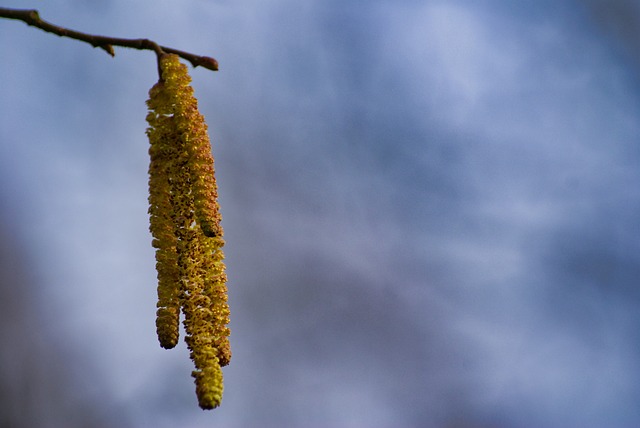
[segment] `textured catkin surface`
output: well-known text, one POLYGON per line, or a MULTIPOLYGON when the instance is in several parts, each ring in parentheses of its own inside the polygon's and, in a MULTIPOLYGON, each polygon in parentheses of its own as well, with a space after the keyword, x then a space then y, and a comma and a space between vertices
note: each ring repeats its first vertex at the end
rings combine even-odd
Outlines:
POLYGON ((150 141, 149 196, 150 229, 153 236, 153 245, 156 249, 156 265, 158 273, 158 306, 156 326, 161 347, 172 348, 178 343, 180 308, 184 317, 185 337, 195 368, 192 374, 195 380, 199 406, 205 410, 218 407, 222 399, 223 383, 221 367, 227 365, 231 357, 229 342, 229 316, 223 248, 224 243, 211 148, 204 117, 199 113, 186 66, 180 63, 176 55, 166 55, 161 58, 162 79, 150 91, 147 135, 150 141))

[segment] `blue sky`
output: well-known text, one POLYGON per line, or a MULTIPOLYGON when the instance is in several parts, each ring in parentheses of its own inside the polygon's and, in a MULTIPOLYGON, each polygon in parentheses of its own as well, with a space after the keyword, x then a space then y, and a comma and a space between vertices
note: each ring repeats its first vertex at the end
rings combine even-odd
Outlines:
MULTIPOLYGON (((168 426, 505 427, 631 427, 640 424, 640 335, 640 192, 638 23, 640 6, 630 1, 272 1, 103 2, 99 5, 63 0, 31 3, 5 2, 5 7, 37 7, 44 19, 78 30, 121 37, 146 37, 168 46, 217 57, 221 71, 192 70, 193 84, 211 133, 225 232, 230 295, 233 360, 225 370, 225 394, 221 408, 207 413, 197 408, 186 345, 165 352, 155 339, 155 269, 148 231, 146 109, 147 92, 157 79, 154 54, 117 48, 115 59, 85 44, 47 34, 17 21, 0 20, 0 183, 0 217, 19 263, 4 262, 0 286, 9 290, 19 267, 27 272, 21 299, 32 310, 15 311, 28 333, 13 338, 3 363, 42 348, 52 355, 35 352, 34 394, 52 400, 38 385, 64 383, 67 405, 29 411, 62 421, 79 406, 108 426, 168 426)), ((14 396, 21 388, 3 379, 14 396)))

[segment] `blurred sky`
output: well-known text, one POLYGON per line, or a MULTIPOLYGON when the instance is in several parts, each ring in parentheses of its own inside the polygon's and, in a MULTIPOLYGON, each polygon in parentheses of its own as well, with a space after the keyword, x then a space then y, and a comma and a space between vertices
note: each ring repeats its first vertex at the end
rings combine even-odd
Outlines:
POLYGON ((309 0, 233 1, 4 1, 2 7, 37 8, 45 20, 77 30, 120 37, 147 37, 165 45, 218 58, 221 71, 192 70, 193 84, 211 133, 222 209, 230 293, 233 360, 226 369, 223 406, 208 413, 198 409, 185 343, 170 351, 160 349, 155 336, 156 271, 148 230, 146 108, 147 92, 157 79, 154 53, 117 48, 115 58, 80 42, 51 35, 17 21, 0 20, 0 215, 3 240, 0 280, 4 322, 0 373, 5 405, 0 416, 18 426, 87 426, 70 416, 81 410, 106 427, 640 427, 640 125, 640 2, 605 0, 470 1, 309 0), (16 408, 28 405, 19 397, 31 397, 29 425, 16 408), (15 375, 16 358, 30 381, 15 375))

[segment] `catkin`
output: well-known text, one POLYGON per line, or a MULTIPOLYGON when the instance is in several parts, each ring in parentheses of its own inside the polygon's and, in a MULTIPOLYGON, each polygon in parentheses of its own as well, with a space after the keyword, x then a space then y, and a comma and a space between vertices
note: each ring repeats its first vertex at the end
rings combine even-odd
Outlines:
MULTIPOLYGON (((161 346, 167 349, 175 347, 178 341, 179 333, 180 304, 179 300, 180 286, 177 249, 177 239, 174 226, 175 216, 172 205, 172 201, 170 177, 175 151, 173 141, 177 140, 177 135, 171 132, 171 126, 167 126, 167 122, 173 118, 164 116, 159 105, 156 114, 150 113, 147 119, 151 126, 147 132, 150 140, 149 193, 149 204, 150 228, 153 238, 152 245, 156 250, 156 265, 158 281, 158 296, 156 326, 158 338, 161 346)), ((152 89, 152 93, 161 93, 158 84, 152 89)), ((155 103, 149 102, 150 108, 155 103)))
POLYGON ((150 141, 149 196, 150 228, 156 253, 156 264, 158 272, 158 307, 156 325, 161 347, 170 348, 177 344, 180 307, 184 316, 185 339, 195 366, 193 373, 199 405, 204 409, 216 408, 222 399, 223 383, 221 367, 227 365, 231 357, 229 342, 229 316, 223 248, 224 244, 214 169, 206 123, 198 110, 186 66, 180 63, 176 55, 163 55, 160 61, 162 79, 150 91, 147 135, 150 141))

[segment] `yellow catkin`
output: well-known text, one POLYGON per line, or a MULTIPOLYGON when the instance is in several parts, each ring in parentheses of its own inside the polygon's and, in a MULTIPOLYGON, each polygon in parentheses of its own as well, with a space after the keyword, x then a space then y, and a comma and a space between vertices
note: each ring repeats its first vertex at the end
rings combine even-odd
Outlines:
POLYGON ((185 145, 190 161, 189 165, 197 220, 206 237, 222 236, 221 217, 218 202, 218 195, 214 172, 214 162, 211 152, 211 146, 204 117, 199 113, 197 101, 193 94, 193 89, 190 85, 191 80, 188 74, 186 66, 180 63, 175 55, 167 55, 168 59, 163 61, 167 76, 166 83, 169 91, 178 95, 179 100, 175 104, 175 116, 177 129, 185 140, 185 145))
POLYGON ((199 406, 206 410, 219 406, 222 398, 223 382, 221 367, 227 365, 231 357, 229 342, 229 316, 223 248, 224 244, 213 164, 206 124, 198 111, 186 66, 180 63, 176 55, 164 55, 161 59, 162 80, 151 89, 148 104, 150 111, 148 115, 151 163, 150 168, 150 203, 151 229, 154 239, 158 273, 158 308, 157 328, 161 345, 165 347, 177 341, 178 306, 182 309, 187 344, 196 369, 191 373, 195 380, 199 406))
POLYGON ((194 371, 192 374, 195 379, 196 387, 196 393, 198 398, 199 406, 203 409, 211 409, 217 407, 221 401, 224 387, 223 386, 223 380, 222 371, 220 365, 215 361, 215 357, 213 357, 214 363, 201 371, 194 371))
POLYGON ((150 108, 154 109, 147 117, 150 127, 147 131, 150 142, 149 197, 150 230, 153 237, 152 245, 156 250, 156 265, 158 280, 158 296, 156 326, 158 339, 162 347, 168 349, 175 347, 179 337, 179 327, 180 307, 179 296, 180 290, 178 260, 176 249, 177 240, 174 229, 174 216, 171 200, 170 178, 169 174, 174 153, 172 142, 175 138, 175 134, 167 122, 170 118, 163 116, 162 109, 162 92, 161 84, 157 84, 150 92, 151 96, 148 104, 150 108))
POLYGON ((208 256, 203 261, 204 289, 204 294, 209 298, 209 316, 214 327, 213 338, 213 344, 218 352, 217 356, 221 366, 225 366, 229 364, 231 357, 231 353, 229 341, 229 336, 230 332, 228 326, 230 313, 227 301, 227 294, 225 266, 223 261, 224 257, 221 249, 224 244, 223 238, 214 238, 205 240, 205 250, 208 256))

